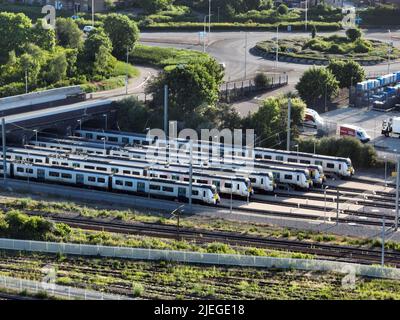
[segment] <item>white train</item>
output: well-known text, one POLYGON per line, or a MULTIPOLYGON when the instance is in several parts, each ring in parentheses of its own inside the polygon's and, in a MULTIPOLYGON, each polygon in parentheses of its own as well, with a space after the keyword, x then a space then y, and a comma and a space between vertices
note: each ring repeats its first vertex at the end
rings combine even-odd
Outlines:
MULTIPOLYGON (((46 164, 62 167, 67 167, 86 170, 92 170, 100 172, 105 172, 109 174, 130 175, 166 179, 173 181, 178 181, 189 182, 189 171, 187 167, 166 167, 162 165, 149 167, 144 163, 134 163, 124 160, 117 160, 109 158, 84 157, 77 155, 69 155, 64 153, 56 154, 50 154, 45 151, 13 148, 8 150, 7 154, 7 158, 12 161, 22 161, 27 163, 46 164)), ((231 194, 239 197, 248 198, 254 193, 249 178, 238 176, 232 176, 224 175, 219 172, 209 173, 203 173, 193 169, 192 183, 215 185, 219 194, 231 194)), ((2 153, 0 153, 0 159, 2 159, 2 153)))
MULTIPOLYGON (((143 195, 151 195, 155 197, 170 199, 177 199, 181 201, 188 201, 189 195, 189 183, 184 182, 125 175, 116 175, 90 170, 85 170, 74 168, 60 167, 44 164, 35 164, 24 162, 7 162, 7 173, 12 178, 54 183, 110 191, 122 192, 143 195)), ((215 205, 221 201, 214 185, 205 185, 194 183, 192 186, 192 200, 196 202, 215 205)), ((3 173, 3 166, 1 166, 1 173, 3 173)))
MULTIPOLYGON (((68 140, 71 144, 66 144, 53 139, 44 139, 39 141, 32 141, 31 143, 35 146, 40 149, 46 150, 46 152, 65 152, 79 154, 84 154, 97 157, 112 157, 116 159, 134 161, 139 165, 148 166, 149 162, 155 162, 166 163, 156 158, 151 158, 147 159, 147 151, 145 150, 138 149, 130 151, 122 149, 106 149, 98 147, 94 147, 91 143, 87 148, 80 142, 76 143, 68 140)), ((272 172, 264 172, 256 170, 249 171, 235 170, 229 170, 229 168, 224 168, 224 174, 231 176, 240 176, 249 178, 254 189, 264 192, 270 192, 274 191, 276 184, 275 184, 272 172)), ((209 168, 195 164, 193 169, 210 174, 221 174, 221 167, 211 167, 209 168)), ((187 165, 176 163, 171 163, 168 165, 172 168, 182 168, 187 167, 187 165)), ((33 148, 28 146, 27 146, 27 148, 33 148)))
MULTIPOLYGON (((343 177, 350 177, 356 173, 352 164, 351 159, 338 157, 320 155, 301 152, 288 151, 264 148, 256 148, 252 149, 228 147, 221 144, 212 144, 219 149, 222 155, 230 154, 236 157, 243 157, 281 161, 292 163, 297 163, 321 166, 325 173, 334 174, 343 177)), ((75 135, 85 138, 99 141, 103 138, 108 142, 126 145, 155 145, 156 138, 149 139, 146 135, 134 133, 109 131, 85 130, 76 130, 75 135)), ((193 143, 194 151, 209 153, 210 142, 193 143)), ((188 141, 182 140, 178 140, 178 148, 185 144, 188 144, 188 141)), ((162 147, 167 145, 167 141, 158 141, 158 146, 162 147)))

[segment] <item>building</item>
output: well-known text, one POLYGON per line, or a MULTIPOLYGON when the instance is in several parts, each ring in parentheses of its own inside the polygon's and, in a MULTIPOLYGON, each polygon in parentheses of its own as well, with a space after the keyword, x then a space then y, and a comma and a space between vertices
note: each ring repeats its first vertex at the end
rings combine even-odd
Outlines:
POLYGON ((62 4, 62 10, 67 10, 75 13, 84 12, 92 12, 92 2, 94 5, 94 12, 103 12, 106 8, 105 4, 105 0, 8 0, 9 2, 14 3, 26 4, 33 5, 33 4, 44 5, 48 4, 55 5, 56 1, 62 4))

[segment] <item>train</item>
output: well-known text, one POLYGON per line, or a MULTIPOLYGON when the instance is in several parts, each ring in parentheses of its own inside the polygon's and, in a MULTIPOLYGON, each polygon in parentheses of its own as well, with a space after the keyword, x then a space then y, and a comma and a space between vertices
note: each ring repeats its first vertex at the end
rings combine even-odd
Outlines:
MULTIPOLYGON (((354 175, 355 171, 350 158, 335 157, 301 152, 279 150, 264 148, 240 148, 223 145, 218 143, 214 143, 220 151, 222 156, 228 154, 237 157, 245 157, 259 159, 273 160, 287 162, 321 166, 326 174, 334 174, 341 177, 350 177, 354 175)), ((164 147, 168 145, 168 141, 162 141, 155 138, 150 138, 143 134, 104 130, 89 129, 87 130, 76 130, 74 133, 76 136, 96 141, 105 140, 103 141, 123 145, 155 145, 157 140, 158 147, 164 147)), ((210 142, 206 141, 196 141, 193 145, 193 150, 197 152, 210 152, 210 142)), ((177 139, 174 143, 178 149, 183 145, 188 144, 188 140, 177 139)))
MULTIPOLYGON (((93 170, 56 166, 48 164, 37 164, 24 161, 18 162, 7 161, 6 174, 11 178, 65 185, 115 192, 119 192, 138 195, 149 195, 160 198, 183 201, 187 202, 189 200, 190 184, 186 182, 178 181, 173 181, 166 179, 153 178, 130 175, 123 175, 101 172, 93 170)), ((196 183, 192 183, 192 201, 209 205, 216 205, 221 201, 216 186, 196 183)), ((3 164, 0 164, 0 171, 3 175, 4 169, 3 164)))
MULTIPOLYGON (((225 159, 216 165, 211 164, 207 162, 194 162, 199 170, 203 170, 207 168, 214 170, 220 171, 232 169, 238 174, 246 175, 252 180, 253 173, 261 173, 265 174, 265 180, 269 180, 274 180, 279 183, 292 186, 301 189, 310 189, 313 185, 309 170, 305 168, 299 169, 294 168, 287 164, 275 165, 262 164, 257 162, 251 164, 243 161, 231 162, 225 159)), ((90 155, 96 154, 96 157, 102 151, 103 155, 107 155, 129 159, 129 161, 135 161, 139 158, 148 162, 154 163, 161 162, 166 162, 165 157, 161 157, 162 154, 153 154, 144 150, 133 148, 118 149, 106 148, 101 149, 99 145, 94 149, 94 142, 88 149, 90 155)), ((83 142, 78 142, 71 140, 43 139, 39 141, 32 141, 31 143, 37 146, 79 153, 87 150, 83 142)), ((185 156, 181 155, 179 160, 184 160, 185 156)), ((188 160, 184 163, 188 166, 188 160)), ((274 183, 270 181, 270 185, 274 183)))

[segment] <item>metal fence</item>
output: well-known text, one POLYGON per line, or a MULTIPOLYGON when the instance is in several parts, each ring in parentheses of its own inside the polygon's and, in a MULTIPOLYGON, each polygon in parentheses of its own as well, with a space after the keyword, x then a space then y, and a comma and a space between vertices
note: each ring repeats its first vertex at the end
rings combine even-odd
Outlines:
POLYGON ((284 86, 288 84, 288 74, 278 74, 276 75, 267 75, 268 80, 264 86, 257 86, 254 79, 248 79, 240 81, 230 81, 223 84, 220 88, 220 101, 223 102, 227 102, 227 103, 242 99, 261 92, 265 92, 270 90, 284 86))
POLYGON ((249 267, 287 269, 295 269, 313 271, 327 271, 381 278, 400 279, 400 270, 392 268, 386 268, 340 262, 320 260, 265 257, 228 254, 220 254, 180 251, 121 247, 117 247, 97 245, 89 245, 66 243, 43 242, 37 241, 6 239, 0 239, 0 249, 10 250, 80 255, 140 260, 163 261, 170 261, 186 263, 249 267))
POLYGON ((96 291, 70 287, 68 286, 63 286, 51 283, 35 281, 24 279, 10 277, 4 276, 0 276, 0 287, 8 289, 14 291, 21 292, 25 291, 31 294, 39 294, 44 292, 48 295, 67 299, 90 300, 131 300, 125 296, 109 294, 101 292, 96 291))

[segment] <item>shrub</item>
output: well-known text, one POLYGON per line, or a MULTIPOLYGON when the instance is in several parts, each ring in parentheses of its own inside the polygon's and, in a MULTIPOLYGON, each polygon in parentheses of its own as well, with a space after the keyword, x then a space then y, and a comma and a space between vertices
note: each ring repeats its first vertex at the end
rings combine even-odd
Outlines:
POLYGON ((5 97, 17 95, 25 93, 25 84, 20 82, 15 82, 0 87, 0 98, 5 97))
POLYGON ((271 80, 266 74, 262 73, 258 73, 255 77, 254 80, 256 87, 260 88, 264 88, 271 84, 271 80))
POLYGON ((139 283, 135 282, 132 285, 132 293, 134 296, 135 297, 139 297, 143 295, 144 289, 143 285, 139 283))
POLYGON ((360 39, 357 39, 355 42, 354 52, 357 53, 367 53, 371 50, 372 46, 370 43, 370 42, 360 39))
POLYGON ((353 42, 360 38, 361 38, 362 34, 361 30, 357 28, 352 28, 347 30, 346 31, 346 36, 353 42))
POLYGON ((340 45, 339 45, 335 43, 336 44, 332 44, 328 51, 331 53, 336 54, 343 54, 345 52, 340 45))
POLYGON ((288 13, 288 8, 285 4, 281 4, 277 9, 277 11, 280 15, 284 15, 288 13))

